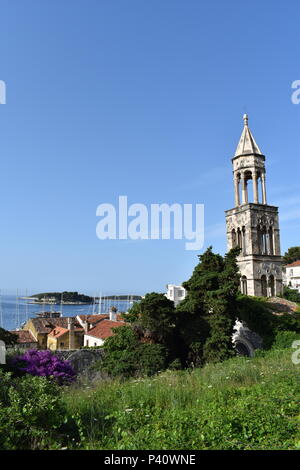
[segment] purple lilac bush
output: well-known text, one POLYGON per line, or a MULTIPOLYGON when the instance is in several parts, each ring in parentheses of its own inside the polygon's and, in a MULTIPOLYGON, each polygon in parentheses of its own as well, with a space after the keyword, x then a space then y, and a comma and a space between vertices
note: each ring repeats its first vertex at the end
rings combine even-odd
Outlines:
POLYGON ((46 377, 53 377, 57 383, 61 385, 70 383, 75 380, 76 374, 69 361, 60 359, 49 350, 40 350, 32 349, 15 358, 15 364, 20 370, 32 375, 46 377))

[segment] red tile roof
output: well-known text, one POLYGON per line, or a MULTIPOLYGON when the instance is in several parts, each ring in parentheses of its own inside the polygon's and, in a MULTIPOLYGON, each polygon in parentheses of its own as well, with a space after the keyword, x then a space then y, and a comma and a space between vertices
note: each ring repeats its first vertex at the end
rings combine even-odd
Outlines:
POLYGON ((78 331, 79 330, 83 330, 82 326, 79 324, 75 317, 60 317, 58 318, 31 318, 31 320, 37 332, 41 334, 49 334, 53 329, 57 327, 68 328, 68 318, 72 318, 74 321, 74 329, 78 331))
POLYGON ((26 343, 37 343, 37 341, 34 337, 30 331, 20 330, 14 330, 9 332, 11 333, 18 336, 17 343, 25 344, 26 343))
MULTIPOLYGON (((101 314, 85 315, 83 314, 78 316, 82 321, 86 321, 91 324, 96 324, 100 321, 107 319, 109 319, 109 314, 101 314)), ((117 319, 118 321, 122 321, 121 314, 117 314, 117 319)))
POLYGON ((300 266, 300 260, 298 260, 290 264, 286 265, 286 267, 295 267, 300 266))
POLYGON ((67 333, 69 330, 65 328, 61 327, 56 327, 47 335, 56 338, 60 337, 67 333))
POLYGON ((103 340, 111 336, 114 334, 112 330, 114 328, 124 326, 126 325, 126 323, 122 321, 118 321, 102 320, 102 321, 97 323, 95 327, 88 331, 86 334, 103 340))

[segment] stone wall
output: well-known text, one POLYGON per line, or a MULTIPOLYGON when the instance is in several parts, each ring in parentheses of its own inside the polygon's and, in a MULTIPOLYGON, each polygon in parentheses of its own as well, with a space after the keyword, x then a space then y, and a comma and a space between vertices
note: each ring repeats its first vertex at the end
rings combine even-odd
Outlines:
POLYGON ((81 349, 79 350, 68 350, 56 351, 56 354, 62 359, 70 361, 71 364, 75 371, 79 375, 84 375, 88 377, 88 378, 92 378, 95 374, 92 366, 98 361, 103 359, 104 351, 100 349, 81 349))

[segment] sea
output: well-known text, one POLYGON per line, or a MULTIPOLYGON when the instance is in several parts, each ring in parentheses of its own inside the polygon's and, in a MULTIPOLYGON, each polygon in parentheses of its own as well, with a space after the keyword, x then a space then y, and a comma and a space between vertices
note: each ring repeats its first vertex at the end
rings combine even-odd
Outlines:
POLYGON ((43 311, 62 311, 62 316, 67 317, 74 317, 80 314, 95 314, 100 313, 104 314, 109 312, 110 307, 115 306, 118 310, 118 312, 127 312, 132 305, 132 301, 108 299, 101 302, 100 309, 98 303, 94 304, 80 305, 66 305, 54 304, 48 305, 32 304, 30 300, 21 298, 14 295, 2 295, 0 299, 0 326, 8 330, 15 330, 21 328, 24 323, 30 318, 36 317, 36 314, 43 311))

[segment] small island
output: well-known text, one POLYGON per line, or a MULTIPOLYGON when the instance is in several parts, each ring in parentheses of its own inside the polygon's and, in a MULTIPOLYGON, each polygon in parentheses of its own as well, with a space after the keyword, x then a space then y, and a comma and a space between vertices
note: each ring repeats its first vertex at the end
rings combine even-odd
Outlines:
MULTIPOLYGON (((100 303, 100 297, 92 297, 76 292, 63 291, 65 292, 53 292, 41 293, 35 294, 29 297, 24 298, 31 301, 29 303, 46 305, 53 304, 76 305, 87 304, 100 303)), ((101 297, 101 301, 111 300, 120 301, 138 301, 142 299, 142 296, 129 294, 127 295, 109 295, 101 297)))
POLYGON ((82 304, 90 304, 94 302, 93 298, 77 292, 71 292, 65 291, 63 292, 52 292, 35 294, 29 297, 32 301, 32 303, 39 304, 69 304, 73 305, 82 304))

